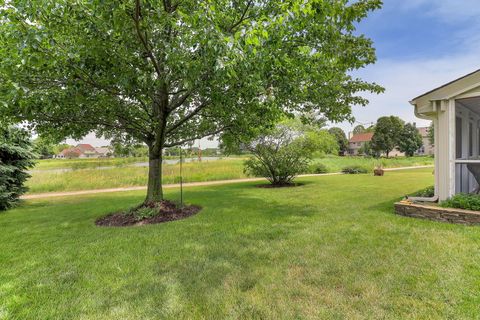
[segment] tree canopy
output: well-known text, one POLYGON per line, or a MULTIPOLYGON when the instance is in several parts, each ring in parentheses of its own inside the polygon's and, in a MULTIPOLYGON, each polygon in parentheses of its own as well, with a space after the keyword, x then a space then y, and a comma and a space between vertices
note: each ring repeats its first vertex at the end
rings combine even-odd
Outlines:
POLYGON ((354 127, 353 132, 354 135, 359 134, 367 132, 366 131, 365 127, 362 125, 358 125, 354 127))
POLYGON ((351 71, 375 62, 375 54, 371 40, 356 32, 356 25, 371 11, 381 7, 381 0, 336 1, 318 0, 294 0, 286 2, 274 0, 246 1, 214 0, 202 1, 148 0, 93 1, 75 0, 12 0, 0 8, 0 61, 0 115, 19 121, 26 121, 36 132, 62 140, 67 137, 80 138, 91 132, 111 138, 141 141, 148 146, 150 161, 147 201, 163 200, 161 184, 161 158, 163 149, 180 145, 205 136, 220 135, 226 142, 232 137, 248 139, 266 127, 270 127, 285 114, 319 112, 327 119, 334 121, 352 120, 351 105, 366 105, 367 100, 358 94, 364 91, 379 93, 383 88, 351 76, 351 71))
POLYGON ((344 131, 340 128, 336 127, 332 127, 327 131, 331 134, 336 138, 338 146, 339 152, 339 154, 343 156, 347 152, 348 148, 348 140, 344 131))
POLYGON ((400 132, 398 144, 398 149, 402 152, 404 152, 407 157, 413 156, 417 150, 421 148, 423 144, 422 137, 418 130, 414 125, 410 123, 406 123, 400 132))
POLYGON ((377 154, 383 152, 388 157, 390 152, 398 146, 400 137, 404 126, 404 122, 399 117, 395 116, 386 116, 378 119, 374 130, 374 134, 371 141, 371 147, 377 154))

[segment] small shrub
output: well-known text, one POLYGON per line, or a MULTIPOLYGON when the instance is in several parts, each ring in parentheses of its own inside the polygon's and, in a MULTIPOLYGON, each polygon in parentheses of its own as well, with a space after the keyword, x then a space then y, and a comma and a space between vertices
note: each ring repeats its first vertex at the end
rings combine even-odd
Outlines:
POLYGON ((480 195, 474 194, 468 194, 460 193, 441 203, 440 206, 442 207, 451 208, 455 208, 469 210, 480 211, 480 195))
POLYGON ((434 186, 429 186, 414 193, 409 196, 416 197, 432 197, 435 195, 435 191, 434 186))
POLYGON ((318 144, 318 139, 314 133, 306 132, 297 128, 294 124, 285 123, 281 124, 246 144, 242 146, 252 154, 250 158, 244 162, 245 167, 244 171, 247 175, 264 177, 269 180, 272 185, 283 185, 292 183, 296 176, 307 171, 309 162, 313 153, 317 150, 318 144))
POLYGON ((328 169, 327 166, 322 163, 317 163, 310 165, 309 169, 309 173, 316 174, 321 174, 328 173, 328 169))
POLYGON ((352 165, 354 166, 349 166, 345 167, 342 169, 342 173, 347 174, 363 174, 368 173, 368 169, 367 169, 364 167, 356 165, 352 165))
POLYGON ((135 220, 140 221, 144 219, 151 218, 158 214, 159 212, 157 208, 155 207, 141 207, 137 209, 131 211, 134 215, 135 216, 135 220))

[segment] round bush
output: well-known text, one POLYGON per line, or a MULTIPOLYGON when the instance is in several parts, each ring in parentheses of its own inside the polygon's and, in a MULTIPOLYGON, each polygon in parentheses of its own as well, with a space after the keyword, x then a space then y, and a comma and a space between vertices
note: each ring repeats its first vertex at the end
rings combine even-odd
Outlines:
POLYGON ((316 174, 323 174, 328 173, 328 169, 325 164, 320 163, 317 163, 310 165, 309 169, 309 173, 316 174))

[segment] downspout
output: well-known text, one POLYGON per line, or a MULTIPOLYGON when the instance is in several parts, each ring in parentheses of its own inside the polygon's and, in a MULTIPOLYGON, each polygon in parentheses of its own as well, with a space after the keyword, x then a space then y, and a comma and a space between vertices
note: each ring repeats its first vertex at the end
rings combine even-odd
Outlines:
POLYGON ((438 194, 433 197, 412 197, 406 196, 406 200, 408 201, 417 202, 438 202, 439 198, 438 194))
MULTIPOLYGON (((406 196, 406 200, 408 201, 417 202, 438 202, 439 198, 438 194, 433 196, 434 197, 412 197, 406 196)), ((412 101, 409 102, 414 106, 414 112, 415 116, 421 119, 428 120, 432 121, 434 119, 432 117, 428 117, 424 115, 419 113, 417 110, 416 104, 412 101)), ((433 109, 436 113, 437 111, 437 106, 434 100, 430 102, 433 104, 433 109)))

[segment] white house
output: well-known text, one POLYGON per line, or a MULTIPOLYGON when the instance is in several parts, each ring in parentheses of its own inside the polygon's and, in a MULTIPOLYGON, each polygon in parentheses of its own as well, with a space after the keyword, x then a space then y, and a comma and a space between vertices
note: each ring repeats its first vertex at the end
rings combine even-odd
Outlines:
POLYGON ((440 201, 444 200, 459 192, 469 193, 475 192, 479 186, 476 177, 480 179, 480 69, 463 77, 453 81, 413 99, 411 103, 414 107, 416 116, 423 119, 432 120, 434 124, 435 146, 435 192, 440 201))

